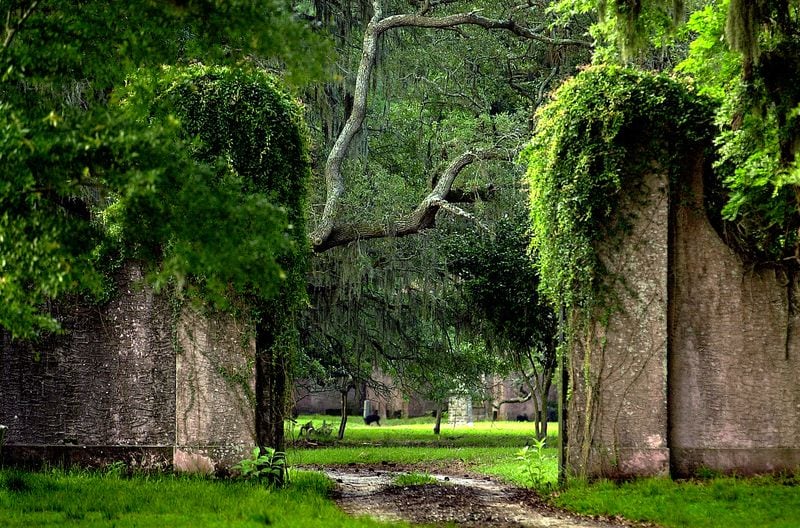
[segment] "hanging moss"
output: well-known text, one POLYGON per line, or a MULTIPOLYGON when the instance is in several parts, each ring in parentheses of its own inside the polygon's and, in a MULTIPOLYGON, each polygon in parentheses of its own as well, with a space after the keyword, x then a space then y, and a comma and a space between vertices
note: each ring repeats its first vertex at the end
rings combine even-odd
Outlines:
POLYGON ((613 307, 609 278, 597 252, 596 242, 620 240, 632 220, 621 216, 620 206, 625 196, 634 197, 641 188, 643 176, 655 163, 674 177, 678 175, 686 155, 711 137, 711 110, 706 102, 681 84, 667 77, 624 68, 607 66, 590 68, 566 83, 555 93, 554 100, 537 113, 538 120, 534 138, 521 155, 527 164, 531 198, 532 245, 539 263, 543 292, 555 304, 582 309, 587 313, 613 307))

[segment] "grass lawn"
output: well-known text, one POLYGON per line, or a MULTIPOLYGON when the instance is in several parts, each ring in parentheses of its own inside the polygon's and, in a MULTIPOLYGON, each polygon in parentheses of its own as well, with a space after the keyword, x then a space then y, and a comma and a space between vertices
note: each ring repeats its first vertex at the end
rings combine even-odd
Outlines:
MULTIPOLYGON (((574 482, 566 489, 552 494, 551 502, 559 507, 586 514, 620 515, 628 519, 653 522, 666 528, 681 527, 714 528, 745 526, 764 528, 800 528, 800 473, 794 477, 781 479, 769 477, 749 479, 717 478, 708 480, 676 482, 666 479, 644 479, 627 483, 600 482, 590 485, 574 482)), ((521 486, 530 485, 522 464, 515 454, 533 436, 533 424, 513 422, 476 422, 473 427, 443 425, 441 439, 436 439, 432 432, 432 419, 390 420, 380 427, 364 425, 360 417, 351 417, 344 441, 312 449, 294 449, 289 452, 289 463, 311 465, 394 462, 404 464, 420 463, 433 473, 438 466, 463 467, 471 471, 496 476, 521 486)), ((544 470, 547 479, 554 484, 557 477, 557 450, 551 448, 544 450, 549 457, 544 470)), ((320 416, 299 418, 301 424, 313 419, 316 426, 324 419, 338 428, 338 419, 320 416)), ((556 435, 557 424, 549 424, 549 435, 556 435)), ((555 436, 549 438, 549 445, 556 446, 555 436)))
POLYGON ((677 482, 666 479, 646 479, 620 484, 604 481, 592 485, 576 484, 557 494, 552 501, 556 504, 571 510, 589 514, 621 515, 628 519, 653 522, 666 528, 680 527, 705 528, 753 527, 764 528, 800 528, 800 476, 788 479, 761 477, 748 479, 728 478, 716 478, 708 480, 677 482))
MULTIPOLYGON (((373 464, 384 462, 404 464, 425 464, 432 471, 442 467, 456 465, 474 472, 497 476, 521 486, 529 484, 523 466, 517 458, 517 452, 534 437, 534 424, 529 422, 501 421, 475 422, 473 426, 454 426, 443 423, 438 439, 432 432, 433 418, 398 419, 383 421, 381 426, 366 426, 360 416, 349 417, 345 437, 341 442, 334 439, 339 422, 338 417, 301 415, 296 422, 302 425, 311 420, 317 428, 325 421, 333 426, 332 438, 321 438, 322 447, 289 449, 288 462, 293 465, 313 465, 363 463, 373 464)), ((552 448, 545 450, 549 456, 546 472, 549 479, 554 483, 557 478, 557 450, 552 448)), ((548 426, 549 444, 555 447, 557 440, 557 424, 551 422, 548 426)), ((289 427, 288 437, 292 438, 292 431, 289 427)))
POLYGON ((362 518, 354 519, 343 514, 327 497, 331 484, 323 475, 299 471, 292 475, 292 482, 288 488, 275 491, 248 482, 224 481, 166 475, 125 478, 98 472, 69 472, 55 470, 32 473, 13 470, 0 470, 0 527, 134 527, 138 528, 189 527, 261 527, 268 525, 287 527, 300 526, 326 528, 343 527, 356 528, 401 527, 409 525, 398 523, 381 523, 362 518))

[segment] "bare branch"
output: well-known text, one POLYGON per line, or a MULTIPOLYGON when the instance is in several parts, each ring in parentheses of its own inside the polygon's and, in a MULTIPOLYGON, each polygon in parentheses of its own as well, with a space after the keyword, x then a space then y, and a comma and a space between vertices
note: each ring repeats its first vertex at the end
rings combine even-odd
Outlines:
POLYGON ((3 44, 0 48, 0 55, 2 55, 12 42, 14 38, 25 22, 31 15, 38 5, 38 0, 34 0, 22 14, 13 26, 11 24, 11 9, 7 12, 5 29, 6 33, 3 44))

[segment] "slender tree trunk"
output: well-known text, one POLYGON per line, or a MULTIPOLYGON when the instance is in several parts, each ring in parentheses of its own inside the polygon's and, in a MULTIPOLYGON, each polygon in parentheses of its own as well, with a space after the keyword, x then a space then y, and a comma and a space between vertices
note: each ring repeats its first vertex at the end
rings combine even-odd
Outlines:
POLYGON ((537 378, 534 382, 532 402, 533 404, 533 416, 535 432, 536 438, 539 439, 543 438, 542 433, 542 425, 540 419, 541 415, 540 402, 540 393, 539 395, 541 384, 537 378))
POLYGON ((279 451, 285 451, 284 427, 288 361, 282 347, 276 347, 276 333, 278 329, 275 324, 269 317, 263 317, 256 323, 256 391, 256 440, 260 447, 271 447, 279 451))
POLYGON ((441 429, 442 407, 442 401, 437 401, 436 413, 435 424, 433 431, 435 435, 439 435, 441 429))
POLYGON ((348 400, 347 395, 350 389, 348 388, 340 392, 341 412, 341 419, 337 439, 342 440, 344 436, 348 417, 347 412, 347 406, 348 400))
POLYGON ((542 405, 541 414, 539 418, 539 421, 541 425, 542 437, 540 438, 544 438, 547 436, 548 426, 548 402, 547 398, 552 384, 552 378, 555 373, 545 370, 542 386, 542 405))

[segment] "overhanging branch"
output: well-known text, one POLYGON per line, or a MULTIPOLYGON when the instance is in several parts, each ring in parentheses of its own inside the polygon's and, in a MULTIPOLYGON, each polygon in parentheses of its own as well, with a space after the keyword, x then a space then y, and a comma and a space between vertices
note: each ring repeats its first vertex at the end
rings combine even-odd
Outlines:
POLYGON ((451 190, 454 180, 463 169, 478 160, 507 158, 508 154, 498 150, 466 152, 451 162, 437 182, 434 188, 411 213, 388 224, 368 223, 353 223, 334 225, 326 238, 313 246, 315 252, 321 252, 334 247, 344 245, 357 240, 391 237, 400 237, 418 233, 426 229, 434 227, 436 215, 440 209, 445 209, 457 215, 473 219, 472 215, 460 209, 446 199, 451 190))
MULTIPOLYGON (((419 14, 403 14, 383 17, 381 0, 373 0, 373 15, 365 30, 362 48, 362 53, 355 84, 352 110, 327 159, 325 169, 326 199, 321 217, 317 227, 310 236, 314 250, 318 252, 359 239, 409 235, 432 226, 436 215, 452 185, 452 179, 440 192, 435 190, 408 216, 384 226, 370 225, 337 225, 336 220, 345 188, 342 172, 342 165, 350 146, 358 131, 362 128, 366 113, 369 84, 376 60, 379 36, 390 29, 408 27, 447 29, 465 25, 475 25, 486 29, 508 31, 520 37, 553 45, 567 45, 591 47, 591 42, 581 40, 553 38, 521 25, 512 19, 500 20, 484 17, 475 12, 463 13, 440 17, 425 16, 431 6, 431 2, 422 2, 419 14)), ((475 159, 473 153, 466 153, 452 163, 463 163, 462 167, 456 169, 455 174, 475 159)), ((444 176, 437 184, 444 183, 444 176)))

